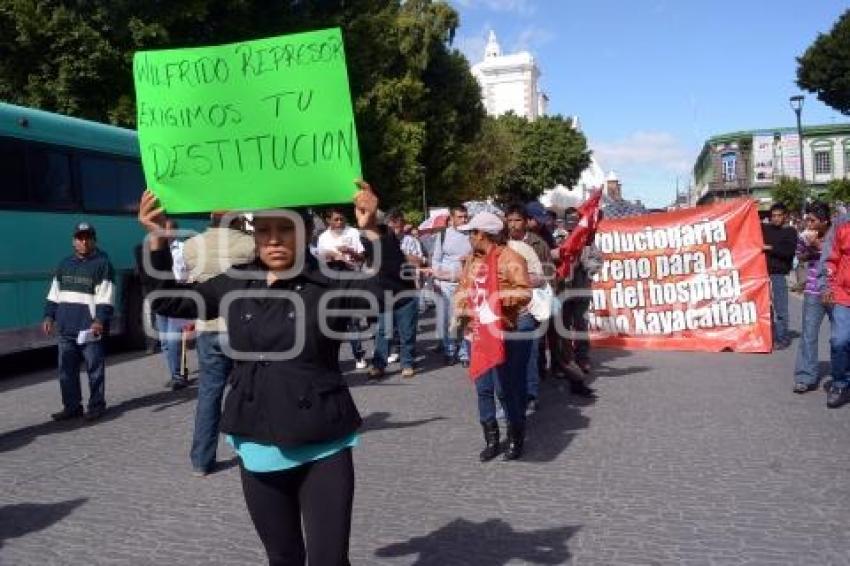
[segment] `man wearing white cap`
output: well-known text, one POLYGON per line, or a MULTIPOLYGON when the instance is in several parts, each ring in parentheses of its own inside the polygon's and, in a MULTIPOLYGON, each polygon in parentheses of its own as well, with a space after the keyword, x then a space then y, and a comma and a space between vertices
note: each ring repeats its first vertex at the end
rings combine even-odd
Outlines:
POLYGON ((526 260, 505 245, 504 223, 496 214, 481 211, 468 223, 457 228, 468 233, 473 255, 464 268, 458 291, 455 312, 471 321, 483 345, 486 326, 496 320, 497 340, 503 340, 503 355, 498 363, 484 364, 475 356, 492 353, 479 350, 473 341, 470 375, 476 380, 479 414, 485 438, 485 447, 480 456, 481 461, 487 461, 495 457, 500 449, 498 423, 496 419, 495 390, 497 382, 503 394, 508 425, 507 435, 508 445, 504 456, 504 460, 514 460, 522 455, 525 431, 526 391, 526 373, 533 340, 534 325, 529 329, 522 326, 519 314, 532 298, 526 260), (490 288, 497 289, 495 298, 491 301, 490 288))

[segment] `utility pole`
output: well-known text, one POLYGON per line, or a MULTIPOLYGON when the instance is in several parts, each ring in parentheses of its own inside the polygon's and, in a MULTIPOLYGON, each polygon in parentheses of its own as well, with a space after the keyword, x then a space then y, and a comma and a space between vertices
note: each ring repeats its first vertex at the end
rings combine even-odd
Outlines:
POLYGON ((802 193, 802 204, 800 213, 801 219, 806 206, 807 194, 807 187, 805 174, 803 146, 803 135, 801 123, 801 116, 804 99, 804 95, 796 95, 790 97, 789 101, 792 109, 796 115, 798 138, 799 148, 800 170, 802 193))

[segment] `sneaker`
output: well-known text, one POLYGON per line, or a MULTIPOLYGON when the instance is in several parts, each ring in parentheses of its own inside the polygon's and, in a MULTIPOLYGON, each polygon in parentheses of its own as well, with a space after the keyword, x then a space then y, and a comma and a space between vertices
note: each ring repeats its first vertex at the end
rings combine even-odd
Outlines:
POLYGON ((176 391, 184 389, 188 386, 188 380, 184 379, 175 379, 170 382, 170 387, 172 391, 176 391))
POLYGON ((850 386, 844 385, 837 385, 833 384, 828 393, 827 400, 827 408, 838 408, 850 401, 850 386))
POLYGON ((192 472, 192 476, 196 478, 204 478, 210 474, 209 470, 199 469, 193 469, 192 472))
POLYGON ((387 363, 390 364, 398 362, 400 357, 398 353, 390 353, 387 359, 387 363))
POLYGON ((383 377, 385 372, 383 368, 371 367, 368 372, 368 379, 379 379, 383 377))
POLYGON ((85 421, 92 422, 98 420, 103 416, 106 411, 106 407, 100 407, 93 409, 89 409, 86 413, 84 417, 85 421))
POLYGON ((803 394, 808 392, 817 390, 818 386, 815 384, 796 383, 794 387, 793 392, 799 394, 803 394))
POLYGON ((414 368, 406 367, 408 368, 403 368, 401 372, 401 376, 404 378, 410 378, 414 377, 415 373, 415 372, 414 368))
POLYGON ((361 370, 365 369, 369 366, 368 365, 365 359, 357 359, 355 363, 355 367, 357 370, 361 370))
POLYGON ((77 409, 71 410, 64 408, 60 411, 52 414, 51 415, 52 420, 57 421, 64 421, 73 419, 81 417, 85 414, 82 407, 78 407, 77 409))

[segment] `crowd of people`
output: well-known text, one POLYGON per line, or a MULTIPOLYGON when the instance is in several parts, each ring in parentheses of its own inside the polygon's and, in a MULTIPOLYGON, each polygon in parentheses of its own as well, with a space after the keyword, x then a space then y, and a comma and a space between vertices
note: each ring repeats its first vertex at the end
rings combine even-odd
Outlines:
POLYGON ((794 393, 804 394, 818 389, 822 376, 819 370, 818 340, 824 318, 830 322, 830 377, 826 384, 828 408, 838 408, 850 401, 850 275, 850 236, 846 215, 833 212, 826 203, 816 201, 807 205, 798 228, 790 226, 788 208, 778 202, 771 207, 769 219, 763 226, 764 251, 770 279, 774 350, 788 349, 792 343, 789 327, 789 274, 797 268, 797 289, 803 293, 801 330, 794 372, 794 393))
MULTIPOLYGON (((561 220, 535 202, 469 214, 465 206, 452 207, 446 227, 423 234, 405 222, 404 213, 392 209, 380 220, 378 195, 362 181, 355 199, 353 227, 345 207, 328 207, 320 221, 308 210, 254 212, 249 226, 242 216, 214 211, 207 230, 182 242, 176 223, 165 217, 154 196, 146 191, 140 203, 139 221, 149 234, 147 248, 136 250, 151 301, 168 373, 168 386, 178 390, 188 385, 185 356, 187 330, 195 333, 200 378, 190 462, 199 477, 214 471, 220 432, 238 454, 246 506, 272 564, 335 564, 346 564, 354 482, 351 449, 357 445, 361 420, 340 368, 340 345, 349 341, 357 370, 366 370, 368 380, 384 379, 391 364, 398 362, 403 379, 416 377, 420 315, 433 305, 438 325, 438 348, 446 365, 460 365, 473 379, 484 442, 478 458, 484 463, 501 454, 508 462, 523 456, 528 418, 540 408, 541 379, 565 378, 576 396, 594 397, 584 378, 592 373, 586 318, 590 303, 588 289, 603 260, 590 238, 568 270, 560 269, 562 242, 581 221, 578 211, 570 208, 561 220), (377 322, 373 352, 370 358, 360 332, 370 319, 377 322), (495 329, 498 341, 488 341, 495 329), (504 420, 505 443, 499 421, 504 420)), ((836 408, 850 400, 850 224, 819 201, 807 206, 800 231, 788 225, 788 210, 775 204, 763 229, 764 251, 770 277, 775 349, 787 349, 792 342, 788 327, 788 277, 797 262, 804 272, 801 333, 795 371, 795 393, 805 393, 819 388, 817 340, 824 317, 831 323, 831 374, 826 406, 836 408)), ((43 331, 59 336, 59 371, 63 408, 53 419, 100 418, 105 412, 103 339, 112 318, 114 272, 107 256, 97 249, 95 228, 82 222, 73 231, 74 254, 60 263, 47 296, 43 331), (78 370, 85 361, 91 394, 84 412, 78 370)))
MULTIPOLYGON (((598 254, 590 252, 569 278, 556 280, 554 265, 559 261, 555 218, 536 206, 513 205, 499 215, 485 210, 471 217, 463 206, 452 208, 449 226, 423 237, 407 224, 401 211, 391 211, 379 222, 377 195, 363 182, 355 199, 356 228, 349 225, 345 208, 326 209, 320 226, 310 211, 255 212, 249 229, 240 216, 215 211, 205 232, 183 241, 174 221, 165 217, 154 196, 146 191, 140 203, 139 221, 149 233, 147 247, 136 250, 168 371, 167 386, 175 390, 187 387, 186 332, 192 331, 196 339, 200 380, 190 461, 196 476, 214 471, 220 431, 239 456, 245 502, 272 564, 302 563, 307 555, 314 564, 346 564, 354 475, 351 455, 361 420, 340 370, 340 335, 350 342, 357 369, 368 370, 368 380, 384 379, 389 364, 399 361, 404 379, 416 376, 419 314, 433 303, 439 323, 439 347, 446 365, 459 364, 473 376, 484 437, 483 462, 503 453, 505 461, 522 457, 527 415, 539 408, 540 379, 553 375, 569 378, 578 395, 594 396, 581 377, 590 372, 586 335, 550 332, 546 327, 556 312, 570 329, 581 330, 580 316, 555 308, 557 291, 579 275, 589 282, 598 254), (491 323, 485 311, 497 318, 505 351, 491 361, 475 338, 491 323), (370 361, 359 335, 363 317, 378 322, 370 361), (507 442, 501 444, 498 418, 505 418, 507 442)), ((59 266, 46 301, 44 331, 60 335, 60 381, 64 408, 53 419, 100 418, 105 412, 103 339, 112 318, 113 270, 106 255, 97 249, 95 227, 83 222, 73 232, 74 254, 59 266), (83 411, 79 380, 81 359, 87 363, 91 392, 88 410, 83 411)), ((561 238, 577 220, 574 214, 561 230, 561 238)))

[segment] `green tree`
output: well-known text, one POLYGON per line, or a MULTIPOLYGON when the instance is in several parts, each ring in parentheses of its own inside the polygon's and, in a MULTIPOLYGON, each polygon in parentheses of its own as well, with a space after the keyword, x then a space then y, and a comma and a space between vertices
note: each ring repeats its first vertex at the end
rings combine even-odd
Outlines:
POLYGON ((92 0, 73 2, 58 0, 4 0, 0 5, 0 100, 133 128, 136 117, 131 70, 133 52, 145 49, 212 45, 335 26, 342 27, 365 176, 380 189, 386 206, 400 206, 409 210, 421 209, 421 185, 425 179, 430 201, 439 202, 454 191, 463 178, 463 156, 478 135, 483 114, 478 87, 463 56, 450 46, 459 22, 458 13, 445 2, 432 0, 197 0, 152 3, 146 0, 92 0))
POLYGON ((784 205, 792 212, 799 212, 800 210, 804 195, 803 183, 798 179, 786 177, 781 177, 773 188, 772 193, 773 200, 784 205))
POLYGON ((818 99, 827 105, 846 115, 850 115, 850 9, 838 19, 829 34, 820 34, 811 46, 798 58, 797 83, 800 87, 810 92, 816 93, 818 99))
POLYGON ((850 179, 834 179, 827 184, 823 197, 826 202, 833 204, 838 203, 845 204, 850 203, 850 179))
POLYGON ((582 172, 590 163, 590 155, 584 135, 572 127, 571 121, 558 115, 542 117, 532 121, 510 114, 497 118, 512 135, 517 154, 515 166, 499 181, 497 188, 498 197, 503 201, 527 201, 537 199, 545 190, 550 189, 559 184, 570 187, 575 184, 582 172))
POLYGON ((519 162, 520 139, 507 125, 507 121, 488 117, 484 121, 480 132, 474 143, 468 145, 462 160, 463 178, 454 199, 446 204, 471 200, 482 200, 490 198, 499 198, 506 180, 512 175, 519 162))

